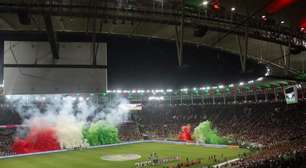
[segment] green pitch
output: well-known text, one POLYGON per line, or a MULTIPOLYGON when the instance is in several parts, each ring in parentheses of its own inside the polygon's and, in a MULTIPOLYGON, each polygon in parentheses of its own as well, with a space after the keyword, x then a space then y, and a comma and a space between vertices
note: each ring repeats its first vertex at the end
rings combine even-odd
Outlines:
MULTIPOLYGON (((203 159, 203 165, 211 165, 216 164, 211 161, 208 161, 208 155, 215 155, 219 158, 221 158, 221 154, 229 160, 232 159, 237 158, 239 154, 248 153, 249 151, 245 149, 223 148, 208 148, 199 146, 191 145, 162 144, 158 143, 143 143, 141 144, 136 144, 119 146, 102 148, 86 150, 77 151, 73 151, 58 153, 42 155, 31 156, 1 160, 0 161, 0 168, 134 168, 135 162, 143 161, 148 159, 149 155, 154 152, 158 153, 159 158, 166 157, 172 157, 178 155, 184 160, 188 157, 190 159, 203 159), (109 155, 113 155, 115 154, 136 154, 141 155, 141 159, 130 161, 106 161, 101 159, 101 156, 109 155)), ((156 168, 161 168, 161 166, 156 168)))

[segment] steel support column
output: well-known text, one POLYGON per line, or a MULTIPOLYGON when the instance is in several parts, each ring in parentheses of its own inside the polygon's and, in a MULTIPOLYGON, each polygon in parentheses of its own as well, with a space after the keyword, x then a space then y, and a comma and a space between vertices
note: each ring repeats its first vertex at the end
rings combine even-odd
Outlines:
POLYGON ((50 44, 51 51, 54 59, 59 59, 59 49, 57 39, 56 32, 54 30, 52 22, 51 15, 45 15, 43 16, 46 28, 46 29, 48 36, 48 40, 50 44))
POLYGON ((181 15, 181 21, 179 26, 175 26, 176 43, 177 50, 178 64, 180 66, 182 66, 183 62, 183 48, 184 32, 184 0, 182 0, 181 15))

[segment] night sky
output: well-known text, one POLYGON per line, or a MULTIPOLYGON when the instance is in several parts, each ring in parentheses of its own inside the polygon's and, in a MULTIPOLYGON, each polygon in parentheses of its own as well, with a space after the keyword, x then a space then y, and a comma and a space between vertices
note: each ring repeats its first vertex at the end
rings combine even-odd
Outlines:
POLYGON ((108 85, 109 89, 151 89, 162 88, 160 89, 172 88, 176 89, 184 87, 199 87, 204 85, 221 84, 228 84, 232 82, 238 82, 241 80, 255 79, 265 73, 265 69, 263 65, 259 65, 255 62, 249 61, 248 66, 248 72, 244 74, 241 73, 241 69, 239 56, 224 52, 217 49, 213 49, 206 47, 197 47, 188 43, 184 47, 184 64, 182 67, 178 67, 175 42, 153 39, 118 37, 117 37, 115 38, 110 38, 108 42, 108 85))

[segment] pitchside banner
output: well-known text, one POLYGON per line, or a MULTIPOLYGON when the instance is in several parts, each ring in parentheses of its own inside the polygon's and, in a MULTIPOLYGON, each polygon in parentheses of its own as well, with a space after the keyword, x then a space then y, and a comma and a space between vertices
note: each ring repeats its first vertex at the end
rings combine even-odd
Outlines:
POLYGON ((284 89, 285 97, 287 105, 288 104, 293 104, 298 103, 298 97, 297 86, 293 85, 294 86, 289 86, 284 89))
MULTIPOLYGON (((75 68, 20 68, 4 67, 4 90, 5 94, 42 94, 65 93, 80 93, 101 92, 106 91, 107 83, 107 69, 75 68)), ((93 61, 93 54, 92 43, 76 42, 59 43, 59 59, 54 60, 51 52, 49 42, 34 42, 12 41, 4 41, 4 64, 48 64, 81 65, 91 65, 93 61)), ((106 43, 99 43, 96 60, 97 65, 107 65, 107 47, 106 43)))

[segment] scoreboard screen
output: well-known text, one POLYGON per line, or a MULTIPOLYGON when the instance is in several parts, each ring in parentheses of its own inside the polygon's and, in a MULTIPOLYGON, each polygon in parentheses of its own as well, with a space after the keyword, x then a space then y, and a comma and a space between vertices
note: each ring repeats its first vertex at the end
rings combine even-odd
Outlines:
POLYGON ((284 89, 286 102, 288 104, 293 104, 298 103, 298 99, 297 86, 289 86, 284 89))

